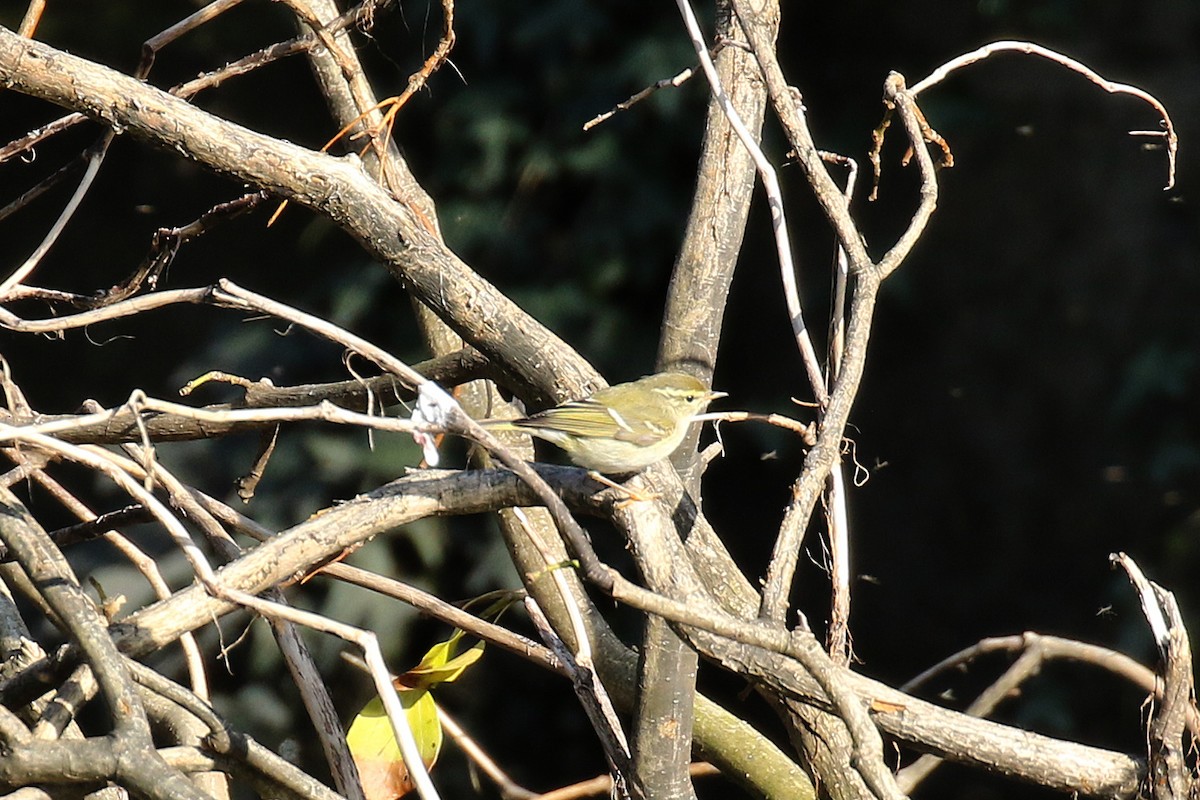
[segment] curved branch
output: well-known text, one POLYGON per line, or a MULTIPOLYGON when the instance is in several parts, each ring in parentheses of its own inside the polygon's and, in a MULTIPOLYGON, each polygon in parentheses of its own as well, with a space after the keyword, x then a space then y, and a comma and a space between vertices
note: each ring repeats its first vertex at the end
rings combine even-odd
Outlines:
POLYGON ((530 400, 549 406, 567 397, 588 395, 601 384, 598 375, 574 350, 475 273, 428 230, 420 213, 403 198, 398 202, 363 171, 357 157, 332 157, 233 124, 128 76, 37 42, 23 39, 0 26, 0 82, 10 88, 83 113, 117 129, 175 151, 214 170, 316 210, 343 228, 466 340, 503 368, 514 389, 530 400))
POLYGON ((1156 97, 1137 87, 1107 80, 1087 66, 1056 51, 1026 41, 996 41, 957 57, 935 69, 931 74, 911 87, 909 94, 913 97, 948 77, 952 72, 987 58, 998 52, 1016 52, 1040 56, 1080 74, 1109 93, 1130 95, 1147 103, 1161 116, 1162 131, 1129 131, 1132 136, 1160 138, 1164 141, 1168 158, 1168 179, 1163 191, 1173 189, 1175 181, 1178 139, 1173 123, 1164 105, 1156 97))

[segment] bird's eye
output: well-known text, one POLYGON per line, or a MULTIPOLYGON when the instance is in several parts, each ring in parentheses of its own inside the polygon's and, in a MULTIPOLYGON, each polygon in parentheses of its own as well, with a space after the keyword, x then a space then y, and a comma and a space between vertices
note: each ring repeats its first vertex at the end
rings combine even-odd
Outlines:
POLYGON ((694 394, 689 394, 685 396, 686 402, 691 403, 695 402, 697 400, 697 396, 694 394))

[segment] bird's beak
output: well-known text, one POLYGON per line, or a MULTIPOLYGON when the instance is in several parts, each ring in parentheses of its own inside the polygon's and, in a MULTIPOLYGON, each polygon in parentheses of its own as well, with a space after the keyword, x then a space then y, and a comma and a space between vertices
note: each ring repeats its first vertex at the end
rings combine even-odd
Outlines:
POLYGON ((717 391, 709 391, 707 395, 709 402, 722 398, 727 397, 728 393, 721 391, 717 391))

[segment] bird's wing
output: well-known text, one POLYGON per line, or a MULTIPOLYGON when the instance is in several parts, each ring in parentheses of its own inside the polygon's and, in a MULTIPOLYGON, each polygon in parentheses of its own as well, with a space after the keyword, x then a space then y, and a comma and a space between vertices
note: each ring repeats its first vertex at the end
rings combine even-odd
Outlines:
POLYGON ((570 402, 535 414, 525 419, 516 421, 516 426, 537 428, 550 426, 566 434, 587 437, 619 437, 622 432, 632 429, 618 414, 602 404, 590 399, 578 401, 570 402))

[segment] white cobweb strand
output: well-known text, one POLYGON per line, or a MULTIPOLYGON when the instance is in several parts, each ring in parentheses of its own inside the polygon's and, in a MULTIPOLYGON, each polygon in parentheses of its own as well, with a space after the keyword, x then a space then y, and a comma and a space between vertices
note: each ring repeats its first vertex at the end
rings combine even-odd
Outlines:
MULTIPOLYGON (((445 428, 452 413, 458 406, 454 398, 444 389, 432 381, 426 381, 418 387, 415 407, 410 420, 417 426, 428 426, 439 429, 445 428)), ((424 461, 431 467, 436 467, 440 460, 435 437, 424 430, 414 430, 413 438, 422 449, 424 461)))

